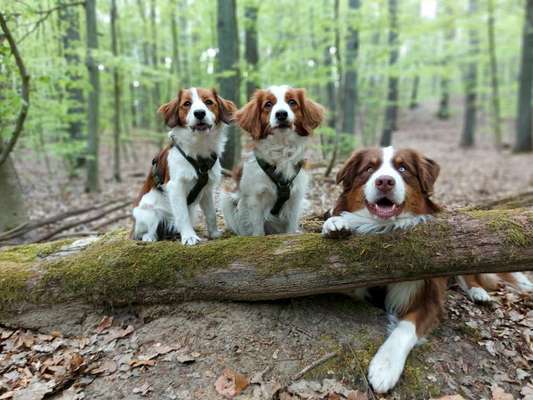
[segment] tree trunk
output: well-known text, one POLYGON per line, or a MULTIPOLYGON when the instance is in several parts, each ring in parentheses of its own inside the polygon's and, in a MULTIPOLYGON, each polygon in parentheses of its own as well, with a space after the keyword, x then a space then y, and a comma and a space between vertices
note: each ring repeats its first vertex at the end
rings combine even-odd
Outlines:
MULTIPOLYGON (((389 72, 387 98, 387 103, 383 125, 382 137, 380 142, 381 146, 390 146, 392 142, 392 132, 396 129, 398 109, 398 78, 396 72, 389 72)), ((397 0, 388 0, 389 24, 389 34, 388 38, 389 50, 389 68, 393 69, 397 63, 398 57, 398 5, 397 0)))
MULTIPOLYGON (((22 188, 12 160, 9 155, 7 159, 0 167, 0 211, 0 233, 6 231, 27 221, 28 219, 27 211, 23 199, 22 188)), ((0 144, 0 151, 2 146, 0 144)))
MULTIPOLYGON (((477 97, 478 75, 478 69, 479 41, 476 29, 473 26, 469 31, 469 55, 470 60, 466 66, 465 83, 465 108, 463 128, 460 145, 464 148, 469 148, 474 146, 477 115, 477 97)), ((471 20, 477 12, 477 0, 469 0, 469 12, 471 20)))
POLYGON ((444 50, 441 63, 442 72, 440 78, 440 93, 439 108, 436 116, 440 119, 448 119, 450 116, 449 100, 450 102, 450 81, 449 74, 447 70, 450 64, 451 50, 455 34, 455 28, 453 20, 450 16, 453 16, 451 7, 444 2, 443 11, 446 16, 450 17, 449 27, 447 27, 444 39, 444 50))
MULTIPOLYGON (((161 92, 159 78, 157 71, 159 67, 158 42, 158 38, 156 18, 156 0, 151 0, 150 5, 150 14, 151 36, 151 46, 152 66, 156 76, 153 89, 153 105, 152 109, 154 114, 161 104, 161 92)), ((157 123, 160 121, 156 118, 154 118, 154 130, 159 131, 159 127, 162 127, 162 123, 157 123)), ((159 144, 162 145, 162 142, 159 144)))
MULTIPOLYGON (((83 95, 83 91, 78 82, 82 79, 79 73, 75 72, 80 62, 80 58, 76 50, 81 44, 80 29, 80 19, 78 7, 71 7, 60 7, 59 14, 59 18, 67 25, 62 37, 64 56, 67 66, 67 80, 66 87, 68 103, 68 108, 67 112, 69 116, 67 129, 72 143, 80 143, 83 138, 83 106, 84 102, 83 95)), ((85 158, 83 154, 71 154, 68 160, 72 169, 82 167, 85 162, 85 158)), ((62 6, 69 4, 63 0, 58 3, 62 6)))
POLYGON ((65 241, 8 248, 0 252, 0 311, 17 313, 32 306, 75 302, 85 302, 114 306, 161 303, 203 299, 258 301, 346 291, 352 289, 435 277, 492 272, 524 271, 533 269, 533 208, 507 210, 445 212, 434 220, 408 231, 398 231, 383 235, 358 235, 345 240, 326 239, 315 233, 261 237, 235 237, 213 241, 194 247, 183 246, 176 242, 165 241, 147 244, 126 239, 126 232, 109 234, 84 249, 64 248, 65 241))
POLYGON ((516 131, 516 140, 514 148, 514 152, 526 152, 533 151, 532 124, 532 100, 533 78, 533 0, 527 0, 526 5, 526 14, 523 33, 522 44, 522 50, 519 87, 517 120, 516 131))
POLYGON ((360 0, 349 0, 348 6, 349 6, 350 15, 348 30, 348 36, 346 42, 345 65, 343 89, 344 89, 343 102, 343 112, 342 125, 341 129, 343 133, 355 135, 356 131, 357 100, 358 92, 358 84, 357 67, 359 47, 359 37, 358 26, 354 26, 354 18, 357 14, 360 8, 360 0))
POLYGON ((494 0, 488 0, 488 17, 487 26, 488 32, 489 52, 491 77, 492 99, 492 121, 494 136, 495 147, 500 151, 502 147, 501 115, 500 117, 500 101, 498 75, 498 70, 496 54, 495 29, 494 0))
POLYGON ((179 82, 182 82, 181 69, 179 46, 179 38, 177 26, 176 15, 176 9, 177 7, 176 0, 172 0, 171 3, 172 10, 171 11, 171 26, 172 48, 172 70, 176 75, 179 82))
POLYGON ((257 67, 259 60, 258 41, 257 26, 258 6, 255 4, 247 4, 245 8, 245 58, 247 65, 247 71, 248 75, 246 81, 246 88, 247 98, 250 98, 258 87, 257 80, 258 82, 258 72, 257 67))
MULTIPOLYGON (((219 86, 221 96, 234 102, 239 106, 240 102, 239 42, 238 38, 237 19, 236 0, 217 0, 217 19, 218 49, 219 47, 217 69, 219 86)), ((227 169, 231 169, 240 162, 241 152, 241 145, 240 134, 236 127, 229 127, 228 139, 222 160, 222 166, 227 169)))
MULTIPOLYGON (((141 83, 136 90, 137 90, 139 94, 138 98, 140 101, 141 106, 136 108, 140 111, 140 125, 144 128, 150 128, 152 125, 154 110, 149 109, 152 103, 150 100, 149 86, 144 83, 141 83)), ((143 0, 137 0, 137 4, 142 23, 142 29, 145 34, 143 35, 142 48, 142 63, 146 68, 150 68, 150 50, 149 41, 147 40, 148 34, 148 22, 147 24, 145 5, 143 0)), ((144 81, 149 79, 144 73, 143 75, 144 81)))
MULTIPOLYGON (((113 140, 113 176, 115 181, 119 182, 121 181, 120 160, 120 148, 121 126, 120 116, 121 116, 120 108, 121 104, 121 88, 120 86, 121 82, 119 74, 119 67, 115 66, 113 69, 113 82, 114 102, 113 125, 114 129, 113 140)), ((116 0, 111 0, 111 9, 110 13, 111 27, 111 41, 112 53, 115 58, 118 57, 117 34, 117 21, 118 17, 117 13, 116 0)))
POLYGON ((100 87, 98 66, 93 52, 98 49, 98 39, 96 13, 96 0, 87 0, 85 3, 86 19, 86 30, 87 52, 86 60, 90 86, 88 100, 88 121, 87 126, 88 130, 87 163, 87 173, 86 192, 95 192, 99 191, 99 167, 98 163, 99 157, 98 150, 99 152, 99 97, 100 87))
POLYGON ((418 102, 418 95, 420 80, 420 75, 417 74, 414 78, 413 83, 409 107, 410 109, 414 109, 418 107, 419 103, 418 102))

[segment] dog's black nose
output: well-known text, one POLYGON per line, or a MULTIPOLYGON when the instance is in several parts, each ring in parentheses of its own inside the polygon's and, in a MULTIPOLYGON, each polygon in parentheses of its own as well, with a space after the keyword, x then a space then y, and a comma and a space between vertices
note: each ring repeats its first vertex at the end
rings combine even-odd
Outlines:
POLYGON ((199 120, 201 120, 205 117, 206 113, 204 110, 197 110, 193 112, 193 115, 199 120))
POLYGON ((275 112, 275 116, 278 121, 283 121, 287 120, 288 116, 288 112, 283 110, 282 110, 275 112))

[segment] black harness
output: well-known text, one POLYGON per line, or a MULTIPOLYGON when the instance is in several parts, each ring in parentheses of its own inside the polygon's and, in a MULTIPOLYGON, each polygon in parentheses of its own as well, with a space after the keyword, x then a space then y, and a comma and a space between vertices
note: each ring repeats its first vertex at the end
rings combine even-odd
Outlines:
MULTIPOLYGON (((192 165, 196 172, 198 178, 195 184, 187 196, 187 205, 191 205, 197 198, 202 189, 206 186, 209 180, 209 172, 216 162, 218 158, 217 154, 213 152, 209 157, 202 157, 200 156, 196 159, 189 156, 182 150, 180 146, 175 143, 172 144, 188 162, 192 165)), ((161 191, 163 190, 162 186, 164 182, 164 177, 158 167, 158 159, 155 157, 152 161, 152 172, 157 190, 161 191)))
POLYGON ((275 185, 277 190, 277 199, 271 211, 271 215, 277 216, 280 212, 284 204, 289 200, 291 192, 292 183, 298 175, 304 163, 303 159, 295 165, 296 173, 289 179, 285 179, 280 172, 276 172, 276 167, 264 160, 256 156, 257 163, 275 185))

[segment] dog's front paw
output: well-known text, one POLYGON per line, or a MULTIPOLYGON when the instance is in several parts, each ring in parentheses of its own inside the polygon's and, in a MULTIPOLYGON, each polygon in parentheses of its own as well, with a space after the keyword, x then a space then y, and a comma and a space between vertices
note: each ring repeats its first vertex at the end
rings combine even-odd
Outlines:
POLYGON ((492 299, 488 292, 483 288, 479 287, 472 287, 467 290, 467 294, 470 299, 475 303, 488 303, 492 301, 492 299))
POLYGON ((346 221, 341 217, 335 216, 326 220, 322 228, 322 235, 329 238, 340 238, 350 236, 351 232, 350 228, 346 221))
POLYGON ((389 349, 381 348, 372 360, 369 367, 368 378, 369 382, 374 390, 379 393, 386 393, 394 387, 398 381, 402 373, 404 366, 404 362, 389 349))
POLYGON ((196 234, 192 233, 193 234, 182 234, 181 237, 181 242, 183 245, 192 246, 198 244, 201 240, 196 234))
POLYGON ((157 236, 153 234, 145 233, 142 237, 142 241, 147 242, 153 242, 157 241, 157 236))
POLYGON ((213 231, 212 231, 208 233, 208 235, 209 239, 217 239, 221 237, 223 233, 219 230, 218 229, 213 231))

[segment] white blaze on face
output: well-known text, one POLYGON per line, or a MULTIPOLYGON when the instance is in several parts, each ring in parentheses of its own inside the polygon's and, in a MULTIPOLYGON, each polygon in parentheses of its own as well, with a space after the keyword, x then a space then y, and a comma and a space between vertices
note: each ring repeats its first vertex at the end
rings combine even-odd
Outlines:
POLYGON ((195 88, 191 88, 192 103, 189 111, 187 115, 187 125, 190 127, 195 127, 199 123, 203 122, 211 127, 214 125, 215 119, 215 115, 211 112, 198 93, 198 90, 195 88), (195 116, 195 112, 200 113, 200 115, 202 111, 205 113, 203 119, 200 119, 195 116))
POLYGON ((390 176, 395 182, 394 188, 388 193, 386 197, 398 205, 402 204, 405 200, 405 183, 399 172, 395 168, 393 164, 394 152, 394 148, 390 146, 382 149, 382 162, 380 166, 370 177, 364 187, 364 192, 366 200, 370 203, 376 203, 380 198, 384 197, 383 193, 377 189, 376 184, 377 179, 383 176, 390 176))
POLYGON ((269 119, 269 123, 272 128, 276 128, 279 124, 278 120, 276 118, 276 112, 283 111, 287 112, 287 118, 286 122, 293 124, 295 116, 285 98, 286 93, 290 88, 286 85, 281 86, 272 86, 268 89, 276 98, 276 102, 272 108, 270 114, 269 119))

